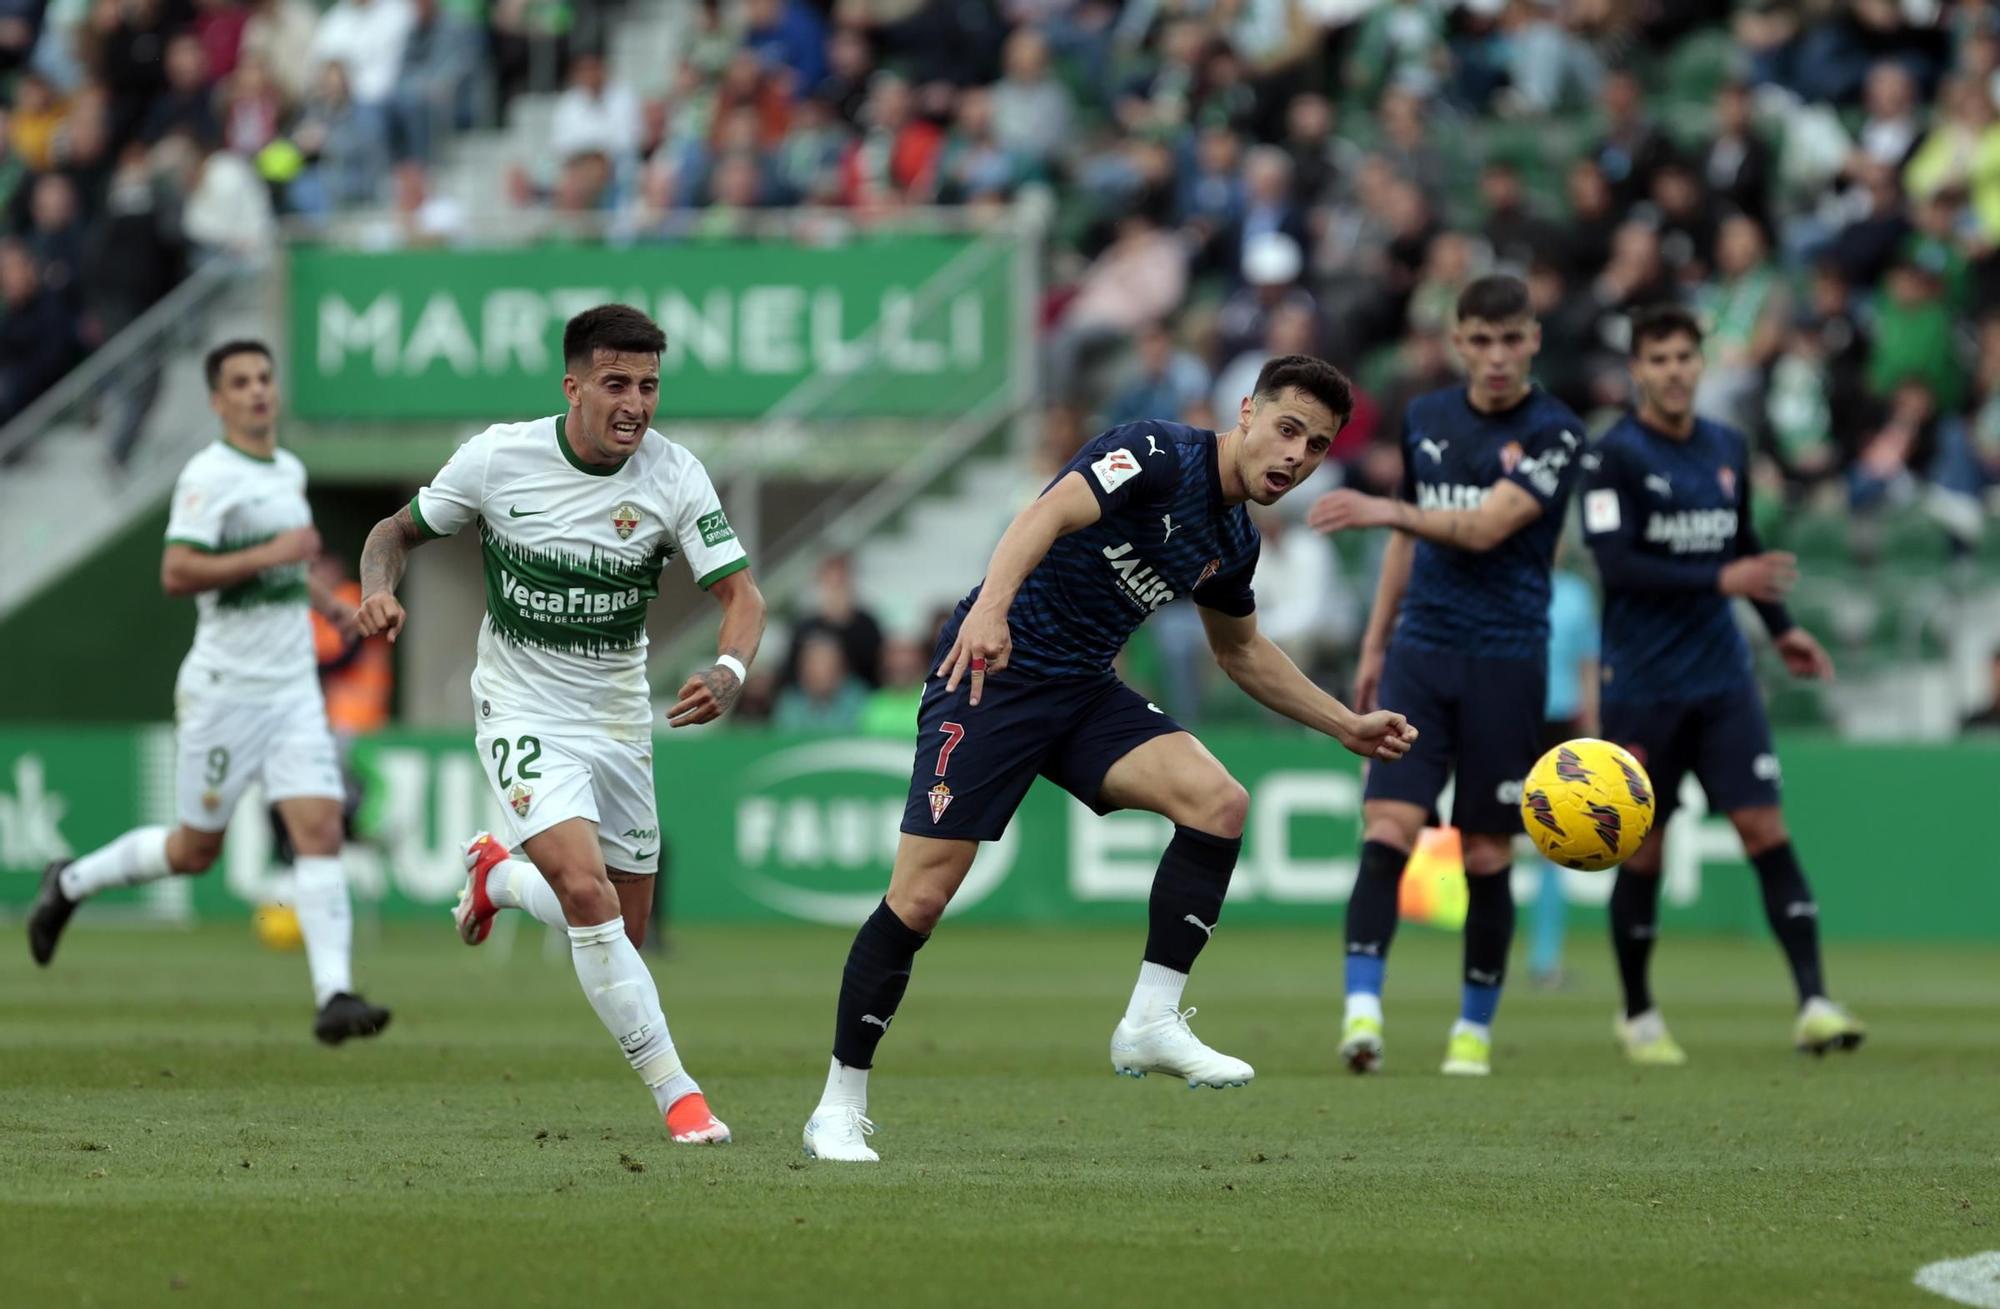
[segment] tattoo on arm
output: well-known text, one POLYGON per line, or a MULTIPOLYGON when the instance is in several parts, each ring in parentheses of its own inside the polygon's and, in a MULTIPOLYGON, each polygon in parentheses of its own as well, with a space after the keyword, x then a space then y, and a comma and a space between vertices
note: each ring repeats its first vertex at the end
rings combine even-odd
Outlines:
MULTIPOLYGON (((726 714, 734 705, 742 692, 742 684, 732 671, 716 663, 700 674, 701 679, 717 703, 719 712, 726 714)), ((734 646, 723 648, 719 654, 735 658, 748 667, 751 658, 734 646)))
POLYGON ((379 521, 367 538, 361 554, 360 577, 364 597, 384 592, 392 594, 404 575, 410 550, 424 541, 425 537, 415 523, 408 505, 403 505, 393 517, 379 521))

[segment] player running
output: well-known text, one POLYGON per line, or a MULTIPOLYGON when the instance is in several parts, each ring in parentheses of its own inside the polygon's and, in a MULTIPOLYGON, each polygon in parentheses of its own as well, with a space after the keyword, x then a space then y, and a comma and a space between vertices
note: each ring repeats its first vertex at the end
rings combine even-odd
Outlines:
POLYGON ((636 308, 606 304, 573 317, 563 334, 565 414, 532 422, 494 425, 460 447, 428 487, 370 533, 361 562, 360 630, 396 638, 406 617, 394 594, 412 547, 476 524, 482 547, 488 599, 471 686, 478 757, 526 861, 484 832, 467 844, 468 880, 453 917, 466 944, 482 943, 499 908, 517 908, 569 934, 575 970, 590 1003, 652 1093, 673 1142, 720 1143, 730 1139, 672 1044, 655 983, 636 949, 648 921, 660 848, 644 621, 666 563, 683 554, 694 579, 723 609, 717 663, 684 683, 667 719, 673 728, 711 721, 734 705, 762 634, 766 609, 703 465, 648 426, 659 401, 660 328, 636 308))
POLYGON ((329 1045, 382 1032, 392 1015, 355 993, 350 974, 352 911, 341 863, 343 781, 318 678, 309 608, 350 632, 355 612, 319 585, 306 566, 319 550, 299 459, 276 446, 277 391, 271 351, 258 340, 234 340, 218 346, 204 359, 211 406, 222 422, 222 437, 189 459, 174 488, 161 569, 162 586, 168 595, 197 597, 197 633, 176 679, 176 827, 138 827, 86 856, 49 865, 26 927, 35 962, 48 965, 76 905, 99 891, 205 872, 214 864, 241 793, 255 779, 281 818, 294 850, 294 906, 304 940, 317 1011, 313 1032, 329 1045))
POLYGON ((1491 1070, 1491 1026, 1499 1002, 1516 915, 1509 880, 1521 781, 1538 756, 1543 727, 1552 561, 1581 452, 1582 424, 1567 407, 1530 383, 1529 368, 1541 342, 1524 282, 1492 275, 1472 282, 1459 296, 1454 342, 1468 373, 1469 383, 1424 395, 1410 404, 1403 434, 1404 479, 1399 500, 1336 490, 1314 504, 1308 522, 1321 531, 1393 527, 1357 669, 1356 706, 1395 703, 1423 733, 1402 768, 1369 770, 1364 787, 1364 830, 1358 875, 1346 912, 1346 1006, 1340 1054, 1357 1074, 1376 1070, 1383 1058, 1382 984, 1397 919, 1399 881, 1419 833, 1434 813, 1449 773, 1456 778, 1452 821, 1461 831, 1470 902, 1464 927, 1462 1011, 1449 1036, 1443 1073, 1484 1076, 1491 1070))
POLYGON ((1792 674, 1830 680, 1834 667, 1822 646, 1792 620, 1780 600, 1797 575, 1793 555, 1762 549, 1748 510, 1748 442, 1732 428, 1696 417, 1692 404, 1703 366, 1701 329, 1688 311, 1665 305, 1642 313, 1633 325, 1631 371, 1639 405, 1609 431, 1585 460, 1584 527, 1604 584, 1602 716, 1605 737, 1625 745, 1647 766, 1658 807, 1652 833, 1616 876, 1610 904, 1611 935, 1626 1004, 1614 1032, 1632 1062, 1674 1066, 1686 1062, 1652 1000, 1647 971, 1657 928, 1663 836, 1687 771, 1698 777, 1712 810, 1727 812, 1757 873, 1768 920, 1792 971, 1799 999, 1794 1044, 1816 1054, 1859 1047, 1865 1028, 1824 994, 1816 908, 1779 807, 1779 769, 1747 646, 1732 613, 1731 596, 1750 599, 1792 674))
POLYGON ((822 1099, 803 1130, 807 1155, 842 1162, 876 1162, 866 1115, 868 1073, 909 982, 913 961, 968 872, 981 841, 998 839, 1036 776, 1045 776, 1100 813, 1134 807, 1162 814, 1176 825, 1151 891, 1148 935, 1137 985, 1110 1041, 1110 1061, 1119 1074, 1169 1073, 1195 1086, 1243 1086, 1253 1078, 1251 1065, 1209 1048, 1192 1034, 1180 1002, 1190 969, 1213 932, 1240 849, 1249 797, 1193 735, 1121 682, 1109 666, 1144 618, 1179 595, 1193 596, 1220 667, 1255 700, 1368 756, 1396 759, 1415 735, 1398 713, 1356 714, 1314 686, 1257 628, 1252 587, 1259 540, 1244 503, 1272 504, 1317 468, 1353 407, 1348 380, 1318 358, 1284 355, 1265 364, 1233 430, 1220 434, 1156 420, 1112 428, 1087 444, 1003 533, 983 581, 962 601, 940 636, 920 710, 916 759, 889 889, 852 944, 840 990, 831 1067, 822 1099))

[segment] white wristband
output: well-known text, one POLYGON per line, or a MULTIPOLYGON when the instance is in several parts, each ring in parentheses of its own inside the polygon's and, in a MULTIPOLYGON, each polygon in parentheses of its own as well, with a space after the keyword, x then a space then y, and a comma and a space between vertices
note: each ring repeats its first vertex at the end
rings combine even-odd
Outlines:
POLYGON ((734 674, 740 683, 747 681, 747 669, 741 661, 732 655, 724 654, 718 656, 715 662, 715 666, 726 668, 734 674))

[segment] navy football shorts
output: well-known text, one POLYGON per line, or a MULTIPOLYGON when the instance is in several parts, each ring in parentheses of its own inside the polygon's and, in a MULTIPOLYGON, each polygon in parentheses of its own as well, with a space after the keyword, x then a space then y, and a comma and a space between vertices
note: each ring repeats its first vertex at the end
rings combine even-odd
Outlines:
POLYGON ((1657 827, 1664 824, 1676 807, 1683 777, 1692 770, 1702 787, 1712 811, 1722 813, 1779 803, 1780 772, 1763 701, 1755 685, 1746 682, 1731 690, 1699 699, 1657 702, 1605 700, 1601 710, 1604 737, 1629 749, 1645 767, 1655 786, 1657 827))
POLYGON ((1037 775, 1047 778, 1102 815, 1115 809, 1100 802, 1102 781, 1115 762, 1152 738, 1183 731, 1183 727, 1108 671, 1080 677, 1037 679, 1005 669, 985 681, 980 705, 969 705, 969 674, 948 694, 945 678, 934 676, 926 683, 920 708, 915 760, 901 832, 914 835, 983 841, 998 840, 1037 775))
POLYGON ((1403 758, 1393 763, 1370 762, 1365 771, 1364 800, 1396 800, 1420 806, 1436 820, 1438 800, 1449 777, 1457 779, 1451 823, 1465 833, 1511 834, 1522 830, 1519 808, 1522 781, 1542 750, 1547 671, 1545 660, 1488 658, 1392 646, 1386 656, 1378 700, 1380 707, 1401 713, 1420 731, 1417 741, 1403 758))

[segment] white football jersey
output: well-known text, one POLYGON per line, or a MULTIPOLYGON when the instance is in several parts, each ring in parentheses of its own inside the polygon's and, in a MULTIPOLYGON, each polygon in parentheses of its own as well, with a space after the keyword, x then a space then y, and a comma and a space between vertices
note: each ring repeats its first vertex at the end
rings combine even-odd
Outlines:
MULTIPOLYGON (((306 686, 317 694, 317 671, 308 606, 307 566, 304 562, 267 569, 236 585, 197 595, 198 621, 194 641, 181 669, 179 687, 184 694, 264 694, 306 686)), ((229 552, 260 544, 283 532, 311 525, 304 467, 294 454, 279 448, 269 460, 219 440, 194 455, 183 468, 174 490, 165 541, 209 553, 229 552)))
POLYGON ((419 529, 432 536, 452 535, 476 521, 482 543, 487 600, 471 685, 478 717, 553 735, 604 734, 630 739, 649 738, 653 725, 647 677, 645 615, 666 563, 683 555, 693 579, 704 589, 749 564, 704 468, 690 452, 648 429, 637 452, 615 468, 585 464, 570 450, 561 416, 524 423, 495 425, 465 443, 410 506, 419 529))

